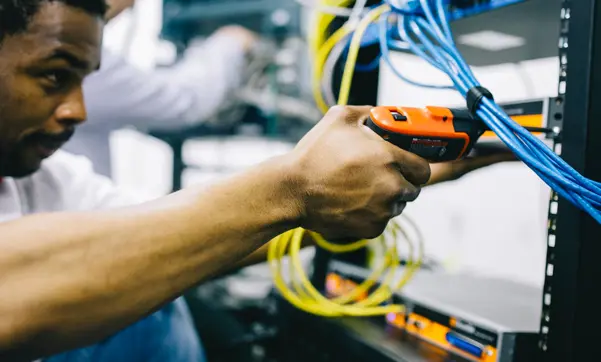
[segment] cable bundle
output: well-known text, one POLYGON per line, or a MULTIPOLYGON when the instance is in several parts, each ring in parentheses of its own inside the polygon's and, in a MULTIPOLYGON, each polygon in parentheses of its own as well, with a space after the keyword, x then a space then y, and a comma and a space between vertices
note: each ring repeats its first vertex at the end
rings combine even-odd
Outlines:
POLYGON ((401 225, 398 220, 392 221, 387 230, 383 235, 372 241, 363 240, 350 244, 334 244, 327 241, 318 234, 310 232, 318 247, 333 253, 345 253, 358 250, 372 243, 384 251, 384 258, 365 281, 346 294, 329 299, 321 294, 311 283, 303 268, 299 255, 301 244, 305 231, 301 229, 292 230, 275 238, 269 243, 268 259, 276 288, 293 305, 300 309, 313 314, 328 317, 349 316, 364 317, 403 312, 404 308, 400 305, 385 304, 390 300, 393 292, 402 288, 419 268, 423 258, 423 241, 419 230, 411 220, 405 217, 404 221, 415 230, 416 240, 411 237, 401 225), (401 264, 398 251, 399 235, 407 244, 406 267, 402 275, 397 275, 401 264), (282 260, 288 250, 290 259, 289 272, 291 288, 283 278, 284 268, 282 260))
MULTIPOLYGON (((344 70, 338 105, 347 103, 358 54, 367 29, 379 18, 379 41, 383 58, 397 76, 411 84, 434 88, 455 88, 466 99, 475 94, 478 98, 470 104, 475 115, 485 123, 505 144, 549 186, 561 196, 592 216, 597 222, 601 223, 601 183, 589 179, 581 175, 557 155, 539 139, 511 119, 486 93, 457 49, 450 28, 447 10, 443 0, 415 0, 405 1, 404 8, 389 1, 385 4, 374 8, 366 14, 355 28, 342 28, 323 44, 322 51, 326 52, 336 45, 327 42, 338 42, 346 35, 353 34, 344 70), (399 43, 405 44, 414 53, 448 75, 455 87, 423 84, 409 80, 396 69, 389 58, 390 44, 399 43)), ((317 57, 315 76, 326 77, 320 64, 321 58, 317 57)), ((321 98, 321 90, 314 95, 316 99, 321 98)))
MULTIPOLYGON (((581 175, 551 150, 540 140, 515 122, 489 97, 482 97, 480 103, 474 104, 475 114, 527 165, 547 184, 561 196, 592 216, 597 222, 601 223, 601 183, 588 179, 581 175)), ((427 0, 420 0, 422 16, 401 14, 398 18, 398 29, 400 37, 409 44, 412 51, 449 76, 462 96, 468 98, 468 93, 481 86, 456 48, 449 25, 448 16, 442 0, 436 0, 435 10, 431 8, 427 0)), ((400 9, 392 6, 392 10, 398 13, 400 9)))

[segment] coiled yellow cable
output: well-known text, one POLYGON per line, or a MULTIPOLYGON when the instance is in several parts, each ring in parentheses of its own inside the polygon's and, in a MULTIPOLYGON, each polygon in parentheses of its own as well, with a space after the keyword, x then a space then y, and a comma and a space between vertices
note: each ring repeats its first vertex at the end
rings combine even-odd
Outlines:
MULTIPOLYGON (((419 230, 411 220, 404 218, 416 231, 418 248, 397 221, 391 222, 386 232, 372 241, 364 240, 344 245, 330 243, 317 233, 309 232, 319 247, 332 253, 343 253, 355 251, 373 244, 379 245, 385 250, 384 257, 380 265, 376 267, 365 281, 346 294, 330 299, 322 295, 311 283, 304 270, 299 257, 301 242, 306 231, 301 228, 289 231, 277 237, 270 242, 268 252, 268 260, 276 287, 285 299, 298 308, 307 312, 327 317, 352 316, 363 317, 402 312, 405 308, 401 305, 381 305, 390 300, 393 292, 402 288, 419 268, 423 258, 423 241, 419 230), (400 277, 396 275, 400 265, 397 243, 400 235, 408 245, 405 271, 400 277), (289 271, 291 288, 284 279, 282 261, 288 249, 290 260, 289 271), (366 298, 360 298, 375 288, 366 298)), ((369 11, 356 26, 347 22, 330 36, 327 40, 323 41, 328 26, 334 17, 330 15, 319 14, 314 25, 315 32, 310 36, 311 47, 315 55, 312 79, 312 89, 316 104, 324 114, 329 108, 322 95, 321 82, 325 64, 330 53, 335 45, 354 32, 344 70, 338 103, 343 105, 347 103, 362 38, 369 25, 390 9, 386 4, 369 11)), ((321 0, 323 5, 347 6, 351 0, 321 0)))
MULTIPOLYGON (((275 285, 285 299, 298 308, 307 312, 318 315, 328 317, 350 316, 363 317, 402 312, 404 308, 400 305, 381 305, 390 300, 393 292, 403 287, 411 278, 420 265, 423 257, 423 245, 420 235, 417 242, 419 246, 416 251, 411 239, 398 222, 393 221, 385 233, 372 241, 363 240, 355 243, 344 245, 330 243, 318 234, 310 232, 318 247, 333 253, 341 253, 354 251, 366 246, 371 242, 382 245, 386 251, 384 259, 365 281, 349 292, 344 295, 331 299, 326 298, 312 285, 303 268, 299 255, 302 239, 306 231, 302 229, 291 230, 277 237, 270 242, 268 254, 268 259, 275 285), (403 240, 408 243, 407 266, 400 278, 397 274, 400 264, 397 246, 398 238, 399 234, 403 236, 403 240), (290 262, 290 286, 284 281, 282 262, 287 250, 289 250, 290 262), (366 294, 377 285, 376 289, 364 299, 359 300, 360 296, 366 294)), ((407 219, 413 227, 415 225, 407 219)))

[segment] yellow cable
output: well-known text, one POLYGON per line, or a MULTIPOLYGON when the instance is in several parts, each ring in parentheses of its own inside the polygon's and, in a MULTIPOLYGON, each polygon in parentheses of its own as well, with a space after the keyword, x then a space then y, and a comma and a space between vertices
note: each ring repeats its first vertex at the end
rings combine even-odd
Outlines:
MULTIPOLYGON (((319 110, 326 114, 329 107, 324 99, 321 87, 321 81, 323 74, 324 66, 330 53, 336 44, 343 40, 347 36, 354 32, 344 70, 343 78, 341 84, 338 104, 343 105, 347 105, 354 74, 354 70, 361 44, 362 37, 370 24, 378 19, 382 14, 390 9, 388 5, 382 5, 370 11, 359 23, 355 32, 353 24, 346 23, 340 28, 320 46, 315 55, 313 67, 312 88, 315 102, 319 110)), ((325 32, 327 29, 321 29, 317 32, 325 32)))
POLYGON ((329 54, 336 44, 341 41, 347 36, 352 33, 352 28, 346 24, 340 28, 329 38, 325 42, 320 48, 315 57, 313 68, 312 89, 315 101, 318 108, 325 114, 329 107, 324 100, 321 88, 321 80, 325 63, 327 60, 329 54))
MULTIPOLYGON (((323 44, 330 24, 336 17, 334 15, 322 13, 318 9, 314 14, 313 21, 311 25, 312 32, 309 35, 309 39, 310 49, 313 54, 317 53, 319 49, 323 44)), ((343 7, 347 7, 354 1, 350 0, 322 0, 317 4, 326 6, 343 7)))
POLYGON ((351 41, 341 83, 340 92, 338 102, 339 105, 346 105, 348 101, 358 55, 361 45, 361 41, 365 32, 371 23, 375 21, 385 12, 390 10, 389 5, 382 5, 370 11, 359 23, 351 41))
MULTIPOLYGON (((292 240, 292 243, 290 249, 291 262, 295 265, 295 270, 301 281, 303 287, 309 294, 311 298, 319 303, 324 307, 333 309, 343 314, 360 316, 363 315, 372 315, 375 313, 388 312, 394 308, 382 307, 377 307, 373 309, 369 308, 356 308, 355 304, 343 305, 346 304, 335 299, 330 300, 321 295, 310 282, 303 269, 299 258, 297 257, 300 250, 301 241, 302 237, 302 233, 298 233, 292 240)), ((312 300, 305 300, 310 302, 312 300)))
MULTIPOLYGON (((356 316, 369 316, 385 314, 391 312, 398 312, 400 308, 380 307, 370 309, 364 308, 358 308, 351 306, 344 306, 330 301, 321 295, 315 290, 315 299, 302 298, 296 293, 288 288, 280 272, 281 268, 281 259, 284 255, 291 237, 301 239, 303 234, 302 230, 298 229, 290 233, 286 233, 281 236, 270 243, 268 253, 269 262, 274 278, 274 283, 282 295, 292 304, 298 308, 307 312, 328 317, 332 317, 345 315, 356 316)), ((299 275, 304 283, 310 283, 302 271, 302 266, 299 275)), ((291 261, 299 262, 298 255, 291 255, 291 261)))
POLYGON ((283 278, 277 272, 280 267, 280 262, 291 239, 289 234, 278 242, 272 242, 270 245, 269 255, 270 265, 275 273, 274 278, 276 286, 287 300, 300 309, 315 314, 329 317, 346 315, 349 316, 369 316, 380 315, 392 312, 398 312, 402 310, 399 306, 386 306, 369 308, 361 307, 356 307, 352 305, 343 305, 330 300, 324 297, 312 286, 303 270, 298 257, 298 251, 303 234, 303 230, 295 230, 292 238, 296 240, 292 245, 290 258, 291 262, 295 264, 295 269, 307 292, 311 294, 311 298, 301 298, 296 292, 289 289, 287 285, 283 282, 283 278))
MULTIPOLYGON (((276 237, 269 245, 268 259, 276 287, 289 302, 298 308, 307 312, 327 317, 346 316, 372 316, 402 312, 404 307, 400 305, 380 305, 390 299, 393 292, 406 284, 421 262, 422 255, 421 238, 417 262, 414 263, 414 248, 410 238, 404 230, 395 222, 391 222, 387 232, 373 241, 381 244, 388 248, 383 262, 365 281, 348 293, 333 299, 326 298, 312 285, 303 269, 299 256, 304 230, 300 229, 293 230, 276 237), (406 270, 397 283, 392 283, 400 264, 396 245, 398 233, 402 234, 409 247, 406 270), (282 277, 282 260, 289 248, 290 259, 290 275, 292 287, 291 289, 282 277), (365 299, 357 302, 358 297, 371 289, 376 283, 380 285, 365 299), (387 276, 381 278, 385 271, 387 276)), ((317 234, 310 233, 321 240, 319 246, 331 252, 347 252, 351 250, 356 250, 357 245, 367 245, 366 241, 356 242, 351 248, 327 242, 317 234)))
MULTIPOLYGON (((324 40, 330 24, 336 17, 332 15, 317 12, 313 27, 314 31, 309 35, 310 49, 314 57, 313 67, 312 90, 315 102, 319 110, 325 114, 329 108, 324 99, 321 88, 321 80, 324 66, 329 54, 335 45, 347 36, 352 33, 352 27, 347 22, 326 40, 324 40)), ((354 1, 350 0, 321 0, 320 5, 343 7, 349 6, 354 1)))

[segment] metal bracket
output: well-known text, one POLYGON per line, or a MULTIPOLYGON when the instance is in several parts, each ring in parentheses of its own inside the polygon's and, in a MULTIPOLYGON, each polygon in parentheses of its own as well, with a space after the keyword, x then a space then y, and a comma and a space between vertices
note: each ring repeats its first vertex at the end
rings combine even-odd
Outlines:
MULTIPOLYGON (((560 68, 559 75, 559 79, 558 96, 550 101, 548 107, 548 126, 553 129, 557 129, 553 147, 554 152, 561 157, 562 147, 560 134, 563 129, 565 96, 567 87, 568 65, 568 39, 570 24, 571 0, 563 0, 560 16, 559 55, 560 68)), ((556 240, 557 221, 559 201, 559 197, 556 192, 552 192, 549 204, 548 219, 547 254, 545 270, 545 278, 544 282, 539 345, 542 355, 545 356, 548 349, 548 337, 551 326, 552 287, 556 256, 555 254, 556 240)))
POLYGON ((549 98, 546 112, 547 112, 546 118, 547 122, 546 126, 553 131, 551 137, 555 139, 557 143, 560 143, 558 139, 561 135, 563 129, 564 119, 563 121, 564 109, 564 103, 562 97, 549 98))

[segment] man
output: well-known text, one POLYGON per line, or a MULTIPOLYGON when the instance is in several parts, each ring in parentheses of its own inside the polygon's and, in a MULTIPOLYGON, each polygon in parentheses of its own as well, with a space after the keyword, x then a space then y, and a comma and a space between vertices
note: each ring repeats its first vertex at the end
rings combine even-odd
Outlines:
MULTIPOLYGON (((189 47, 180 61, 171 67, 144 71, 131 64, 121 56, 105 48, 102 51, 102 68, 84 81, 84 96, 88 114, 88 120, 65 147, 69 152, 85 156, 92 161, 95 171, 106 176, 111 176, 109 136, 112 131, 128 126, 133 126, 142 131, 150 129, 161 129, 165 130, 189 127, 208 120, 241 83, 243 72, 246 66, 246 55, 256 44, 256 36, 246 29, 238 26, 226 26, 218 30, 205 41, 200 43, 194 43, 189 47)), ((111 19, 127 8, 134 5, 135 0, 110 0, 107 20, 111 19)))
MULTIPOLYGON (((93 174, 89 162, 60 152, 54 155, 86 118, 82 87, 83 78, 100 67, 100 48, 105 8, 104 0, 9 0, 0 4, 0 176, 5 177, 0 185, 0 361, 29 361, 50 356, 48 361, 197 361, 202 359, 195 341, 187 340, 190 321, 186 313, 173 313, 172 306, 164 307, 190 287, 226 271, 265 260, 265 243, 280 233, 299 226, 318 232, 330 239, 371 238, 381 233, 391 217, 397 216, 408 202, 415 200, 430 176, 429 164, 416 156, 394 147, 361 125, 370 109, 365 107, 334 108, 289 154, 271 160, 211 188, 191 188, 158 200, 131 207, 121 207, 131 201, 104 178, 93 174)), ((441 182, 457 176, 456 170, 467 171, 459 164, 434 168, 433 179, 441 182)))

